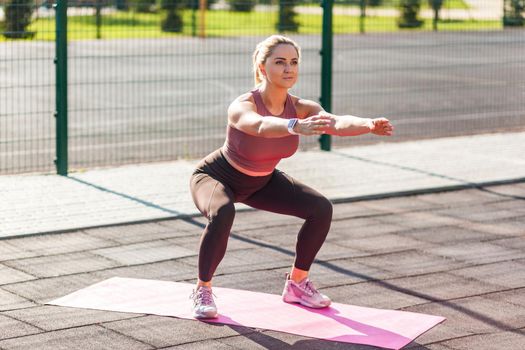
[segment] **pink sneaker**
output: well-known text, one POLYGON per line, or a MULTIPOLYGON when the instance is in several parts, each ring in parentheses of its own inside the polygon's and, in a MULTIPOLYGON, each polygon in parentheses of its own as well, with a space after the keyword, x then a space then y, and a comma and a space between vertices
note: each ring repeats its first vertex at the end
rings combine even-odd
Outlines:
POLYGON ((312 308, 321 308, 328 307, 331 303, 330 298, 316 290, 311 281, 307 278, 303 279, 299 284, 290 279, 289 275, 287 273, 286 281, 283 292, 282 297, 283 301, 289 303, 299 303, 305 306, 312 308))
POLYGON ((194 290, 190 297, 193 301, 193 305, 192 307, 193 313, 193 317, 201 319, 213 318, 217 318, 217 309, 213 299, 213 294, 211 288, 202 286, 195 290, 194 290))

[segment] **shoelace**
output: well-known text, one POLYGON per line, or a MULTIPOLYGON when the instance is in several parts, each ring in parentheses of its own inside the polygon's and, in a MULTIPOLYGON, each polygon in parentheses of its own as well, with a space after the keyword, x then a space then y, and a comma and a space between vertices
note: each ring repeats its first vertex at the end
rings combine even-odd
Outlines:
POLYGON ((196 302, 198 300, 200 300, 200 304, 205 305, 209 305, 213 303, 213 300, 212 296, 216 296, 213 292, 207 289, 202 288, 197 291, 194 291, 190 297, 192 299, 196 302))
POLYGON ((311 295, 313 295, 319 292, 317 290, 314 286, 313 283, 309 280, 307 280, 304 286, 304 289, 311 295))

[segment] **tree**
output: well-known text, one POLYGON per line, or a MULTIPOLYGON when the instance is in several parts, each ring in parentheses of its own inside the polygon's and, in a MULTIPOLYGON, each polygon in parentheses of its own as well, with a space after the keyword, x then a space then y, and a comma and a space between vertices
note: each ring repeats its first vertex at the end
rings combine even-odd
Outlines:
POLYGON ((397 21, 398 27, 403 28, 417 28, 423 26, 423 21, 418 18, 418 14, 421 6, 421 0, 401 0, 399 5, 400 9, 400 16, 397 21))
POLYGON ((9 0, 5 8, 5 32, 2 34, 7 38, 12 38, 16 39, 33 37, 35 33, 25 31, 31 22, 31 18, 33 13, 33 0, 9 0))
POLYGON ((166 16, 161 23, 161 27, 163 31, 168 32, 182 32, 183 28, 183 20, 180 11, 181 5, 183 5, 182 1, 178 0, 162 0, 161 5, 162 9, 166 10, 166 16))
POLYGON ((132 0, 132 6, 136 12, 145 13, 149 13, 153 11, 152 9, 155 4, 156 4, 156 0, 132 0))
MULTIPOLYGON (((200 8, 200 4, 199 0, 183 0, 184 4, 183 7, 186 8, 196 10, 200 8)), ((207 0, 206 3, 206 8, 208 9, 212 8, 210 7, 218 1, 216 0, 207 0)))
POLYGON ((432 8, 434 12, 433 25, 433 29, 436 30, 437 30, 437 24, 439 20, 439 13, 441 8, 443 4, 443 0, 428 0, 429 2, 429 4, 432 8))
POLYGON ((232 11, 247 12, 251 12, 255 6, 256 2, 256 0, 229 0, 230 7, 232 11))
POLYGON ((297 3, 298 0, 279 0, 279 18, 277 23, 276 28, 279 32, 297 32, 299 27, 299 23, 294 19, 297 14, 294 9, 294 7, 297 3))
POLYGON ((525 22, 523 15, 525 8, 525 0, 505 0, 504 5, 504 13, 503 22, 504 26, 523 26, 525 22))
POLYGON ((381 5, 382 5, 382 0, 367 0, 367 4, 372 7, 377 7, 381 5))

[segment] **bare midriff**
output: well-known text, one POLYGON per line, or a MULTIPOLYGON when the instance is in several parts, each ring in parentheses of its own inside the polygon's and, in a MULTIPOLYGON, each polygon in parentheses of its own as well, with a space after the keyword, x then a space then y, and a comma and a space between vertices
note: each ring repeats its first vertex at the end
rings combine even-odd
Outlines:
POLYGON ((228 156, 226 152, 223 151, 222 153, 230 165, 238 171, 250 176, 265 176, 270 174, 274 171, 273 170, 268 172, 258 172, 249 170, 244 168, 237 164, 228 156))

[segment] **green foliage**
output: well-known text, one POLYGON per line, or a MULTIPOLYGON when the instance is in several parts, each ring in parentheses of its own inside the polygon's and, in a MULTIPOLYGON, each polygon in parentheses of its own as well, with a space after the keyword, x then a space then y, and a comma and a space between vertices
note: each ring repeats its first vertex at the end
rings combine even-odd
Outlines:
POLYGON ((400 16, 398 19, 397 24, 399 28, 418 28, 422 26, 424 22, 418 18, 418 14, 421 7, 421 0, 400 0, 399 6, 400 8, 400 16))
POLYGON ((383 1, 384 0, 367 0, 367 5, 373 7, 377 7, 382 5, 383 1))
POLYGON ((32 0, 9 0, 5 8, 5 22, 3 26, 5 31, 3 34, 6 37, 15 39, 33 37, 35 33, 25 31, 31 22, 31 17, 34 9, 32 0))
POLYGON ((228 0, 230 7, 232 11, 245 12, 251 12, 254 8, 256 4, 256 0, 228 0))
POLYGON ((279 15, 277 24, 276 29, 280 32, 298 32, 299 27, 299 23, 296 19, 297 14, 294 9, 294 6, 297 4, 298 0, 279 0, 279 15))
POLYGON ((161 8, 166 11, 165 17, 163 19, 161 23, 161 27, 162 31, 167 32, 176 32, 178 33, 183 31, 183 21, 181 13, 181 9, 184 5, 184 1, 178 0, 161 0, 161 8))
POLYGON ((154 12, 154 5, 156 4, 156 0, 130 0, 133 9, 137 12, 142 13, 149 13, 154 12))
POLYGON ((429 4, 430 7, 435 11, 439 11, 442 7, 444 0, 428 0, 429 4))
POLYGON ((525 20, 523 16, 523 12, 525 11, 525 0, 505 0, 504 7, 504 15, 503 22, 504 26, 522 26, 525 24, 525 20))
MULTIPOLYGON (((195 10, 200 8, 199 0, 183 0, 184 5, 183 6, 184 8, 193 9, 195 10)), ((209 9, 210 9, 211 6, 217 2, 217 0, 207 0, 206 4, 206 8, 209 9)))

